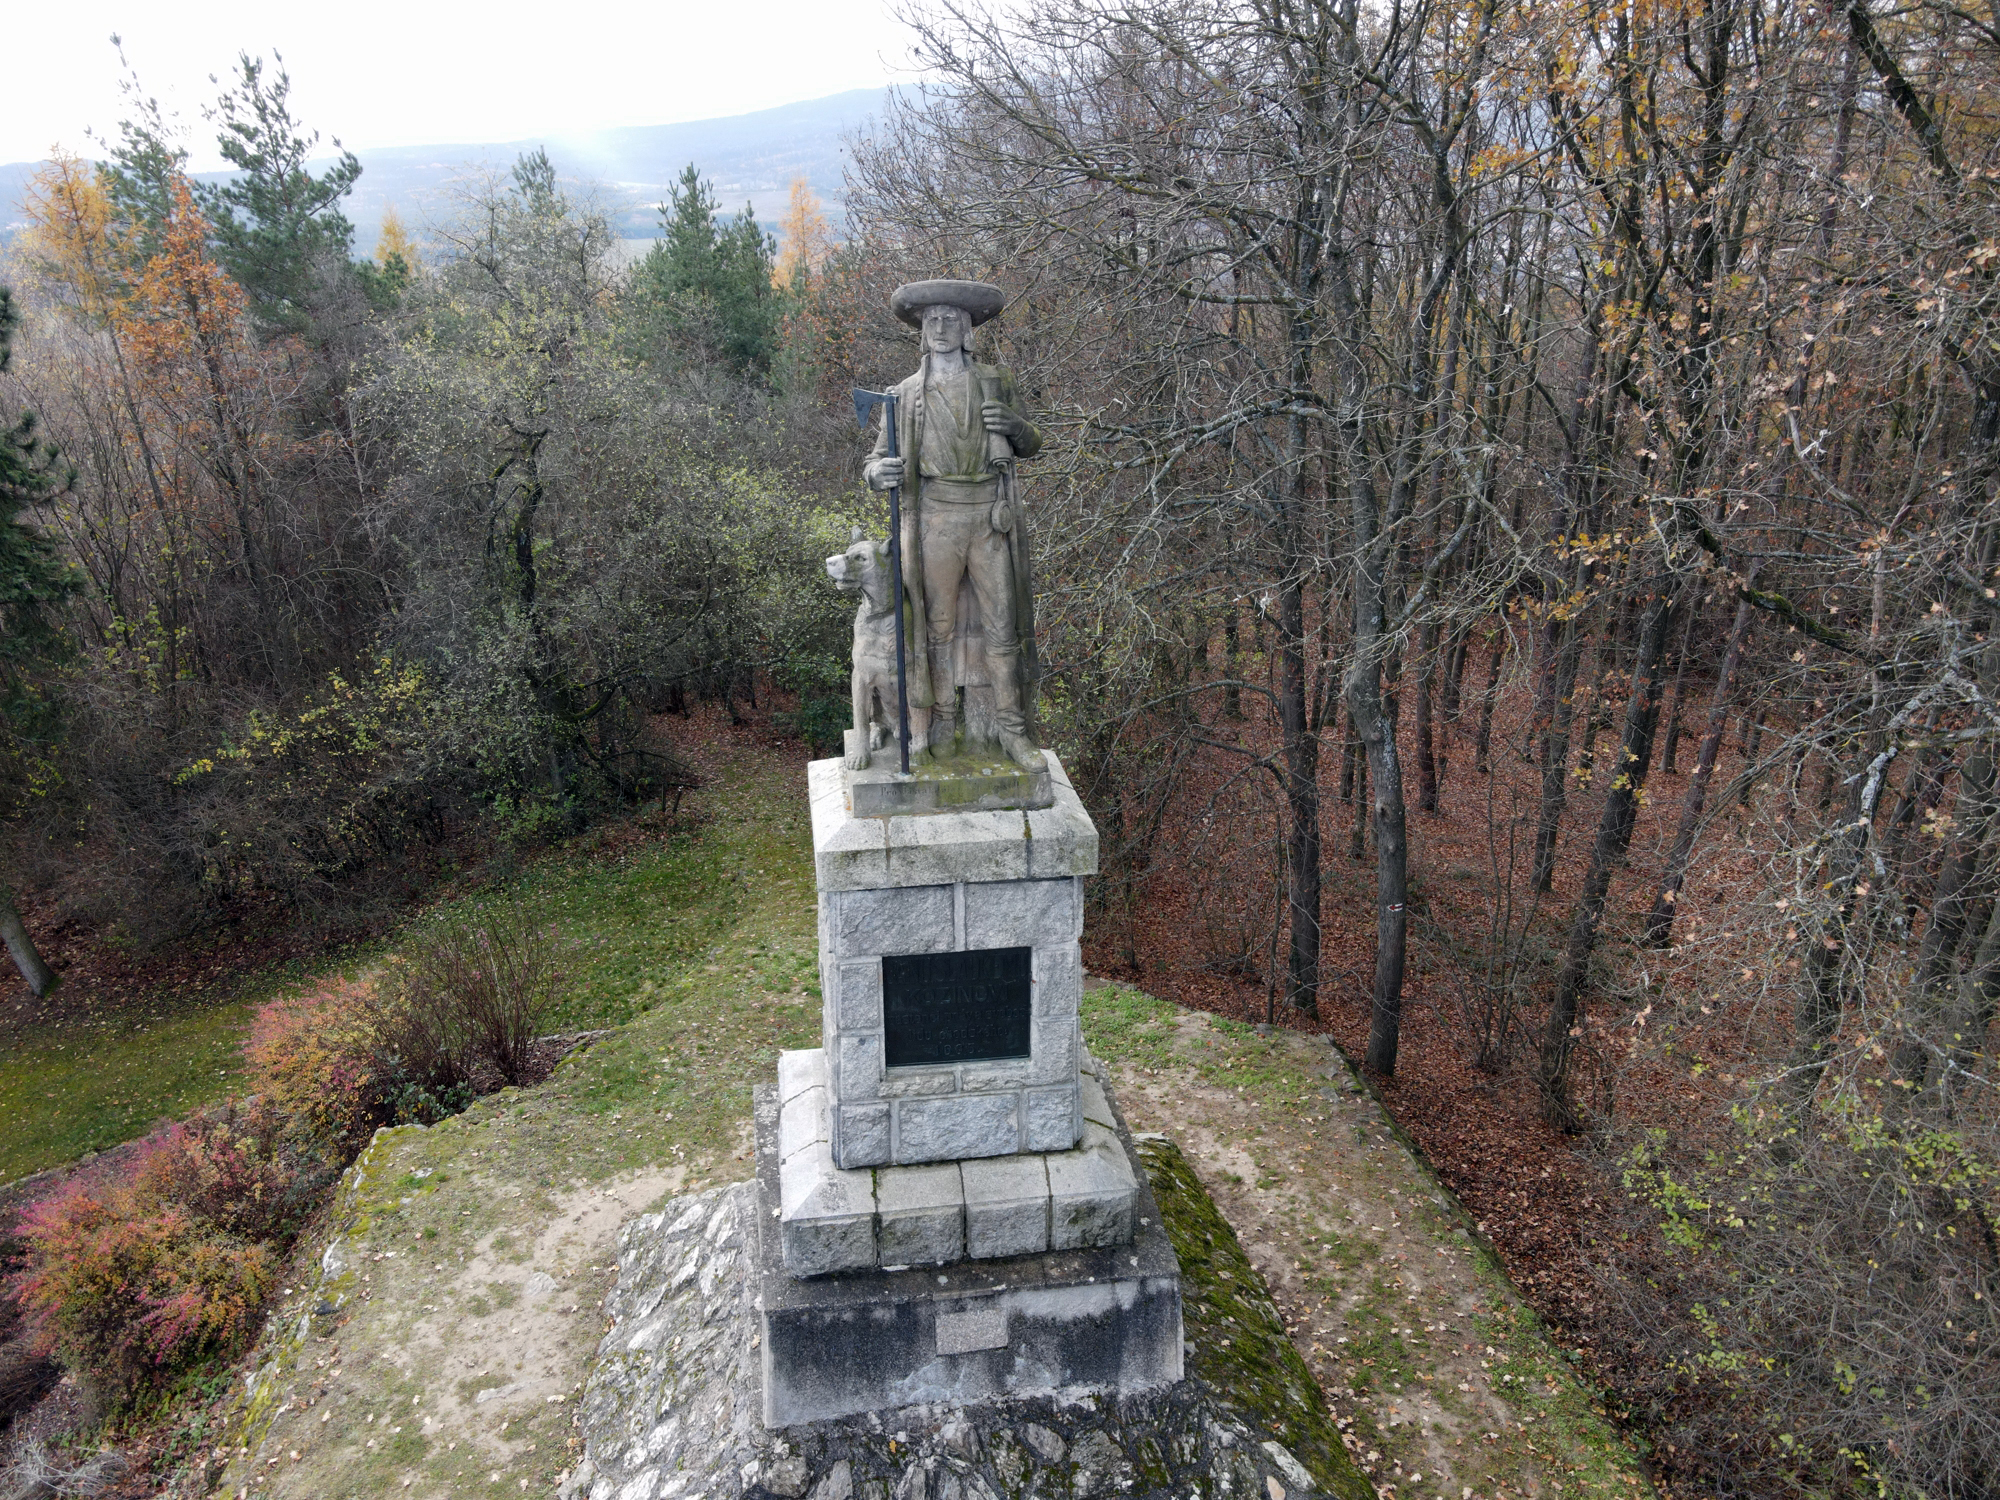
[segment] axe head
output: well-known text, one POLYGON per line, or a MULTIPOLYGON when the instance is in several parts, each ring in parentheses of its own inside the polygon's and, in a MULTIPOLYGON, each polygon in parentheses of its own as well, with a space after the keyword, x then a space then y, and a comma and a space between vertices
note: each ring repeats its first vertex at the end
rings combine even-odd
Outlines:
POLYGON ((865 429, 869 423, 870 415, 874 407, 879 404, 893 404, 895 399, 893 392, 878 392, 855 388, 853 394, 857 425, 865 429))

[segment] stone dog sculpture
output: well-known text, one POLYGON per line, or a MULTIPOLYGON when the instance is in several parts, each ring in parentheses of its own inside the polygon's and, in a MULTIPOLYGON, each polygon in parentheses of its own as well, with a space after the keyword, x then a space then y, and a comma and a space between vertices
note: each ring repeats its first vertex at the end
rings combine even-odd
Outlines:
MULTIPOLYGON (((863 596, 855 618, 851 676, 852 726, 846 737, 844 763, 849 770, 868 770, 874 752, 890 738, 896 692, 895 677, 895 642, 896 614, 891 601, 891 575, 884 543, 868 538, 860 527, 854 527, 849 548, 825 559, 825 569, 839 591, 863 596)), ((908 611, 905 624, 914 619, 914 611, 908 611)), ((906 648, 915 644, 906 637, 906 648)))
POLYGON ((909 676, 913 746, 949 756, 966 740, 989 739, 1017 766, 1039 772, 1046 762, 1035 742, 1033 696, 1038 674, 1025 519, 1015 487, 1014 463, 1040 451, 1041 437, 1021 411, 1011 370, 971 359, 972 329, 1000 312, 1005 295, 987 283, 945 279, 904 284, 891 295, 892 312, 921 331, 923 352, 920 369, 895 386, 898 438, 893 458, 885 423, 863 473, 874 490, 902 486, 904 574, 913 612, 923 623, 926 649, 916 651, 909 676), (963 735, 960 694, 966 694, 963 735))

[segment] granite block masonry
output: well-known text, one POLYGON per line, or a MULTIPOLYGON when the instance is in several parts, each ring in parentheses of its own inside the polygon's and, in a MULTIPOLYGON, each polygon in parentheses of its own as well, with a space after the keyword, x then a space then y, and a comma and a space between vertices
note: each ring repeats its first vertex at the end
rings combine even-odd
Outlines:
POLYGON ((774 1428, 927 1402, 971 1404, 1036 1394, 1110 1392, 1123 1396, 1171 1385, 1183 1376, 1184 1333, 1178 1264, 1144 1174, 1133 1169, 1132 1144, 1102 1090, 1086 1077, 1092 1120, 1062 1197, 1057 1191, 1062 1156, 1016 1156, 842 1173, 809 1137, 790 1163, 777 1160, 786 1105, 769 1085, 759 1090, 755 1109, 758 1173, 753 1282, 762 1361, 764 1422, 774 1428), (819 1264, 799 1258, 793 1164, 814 1157, 819 1159, 796 1180, 839 1183, 815 1232, 803 1241, 819 1264), (1089 1172, 1114 1158, 1123 1170, 1122 1190, 1092 1196, 1074 1191, 1089 1172), (875 1259, 832 1263, 864 1252, 875 1259), (863 1207, 872 1184, 872 1217, 863 1207), (871 1227, 876 1243, 861 1251, 871 1227))
POLYGON ((1124 1245, 1132 1240, 1139 1175, 1121 1139, 1114 1110, 1089 1058, 1078 1078, 1085 1133, 1071 1150, 870 1169, 840 1169, 833 1164, 827 1141, 828 1104, 823 1051, 815 1049, 781 1053, 774 1140, 759 1147, 770 1154, 778 1187, 776 1232, 783 1266, 794 1277, 955 1262, 1124 1245))
POLYGON ((1085 1131, 1079 1091, 1082 879, 1097 869, 1097 833, 1055 755, 1044 751, 1054 797, 1051 807, 877 817, 855 815, 839 760, 816 761, 809 770, 817 880, 828 1157, 838 1171, 1071 1151, 1085 1131))

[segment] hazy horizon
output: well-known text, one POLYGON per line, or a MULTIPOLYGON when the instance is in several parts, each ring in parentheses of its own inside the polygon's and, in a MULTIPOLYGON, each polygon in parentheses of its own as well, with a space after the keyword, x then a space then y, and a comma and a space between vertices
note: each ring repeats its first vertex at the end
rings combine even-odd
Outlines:
POLYGON ((87 0, 64 9, 41 8, 10 24, 10 43, 41 65, 12 77, 0 104, 0 164, 45 161, 56 147, 93 157, 129 111, 110 34, 118 33, 145 94, 157 98, 181 125, 197 173, 223 168, 202 114, 244 50, 269 59, 279 52, 291 77, 294 115, 330 149, 335 139, 358 154, 417 148, 473 148, 538 140, 577 143, 612 133, 735 118, 909 79, 908 33, 881 0, 838 10, 800 0, 775 0, 760 9, 755 45, 745 46, 740 12, 675 5, 644 14, 603 0, 577 0, 560 31, 535 26, 527 14, 489 6, 471 26, 462 7, 358 0, 336 14, 273 11, 250 0, 205 0, 177 11, 87 0))

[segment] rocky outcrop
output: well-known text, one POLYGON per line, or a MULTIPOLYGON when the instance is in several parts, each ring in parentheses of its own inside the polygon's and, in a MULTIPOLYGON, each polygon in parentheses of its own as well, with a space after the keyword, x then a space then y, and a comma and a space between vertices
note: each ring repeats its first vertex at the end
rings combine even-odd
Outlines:
POLYGON ((1172 1387, 1126 1397, 1024 1398, 971 1407, 919 1406, 771 1431, 762 1427, 760 1357, 748 1251, 756 1195, 748 1183, 679 1198, 621 1230, 618 1285, 607 1307, 612 1319, 580 1408, 586 1456, 562 1486, 563 1500, 718 1500, 1012 1500, 1016 1497, 1158 1497, 1162 1500, 1283 1500, 1300 1494, 1373 1495, 1333 1435, 1320 1394, 1289 1344, 1256 1275, 1172 1146, 1153 1140, 1143 1147, 1170 1231, 1200 1240, 1203 1264, 1227 1254, 1226 1298, 1204 1302, 1200 1283, 1189 1285, 1189 1377, 1172 1387), (1266 1378, 1242 1379, 1249 1358, 1266 1378))

